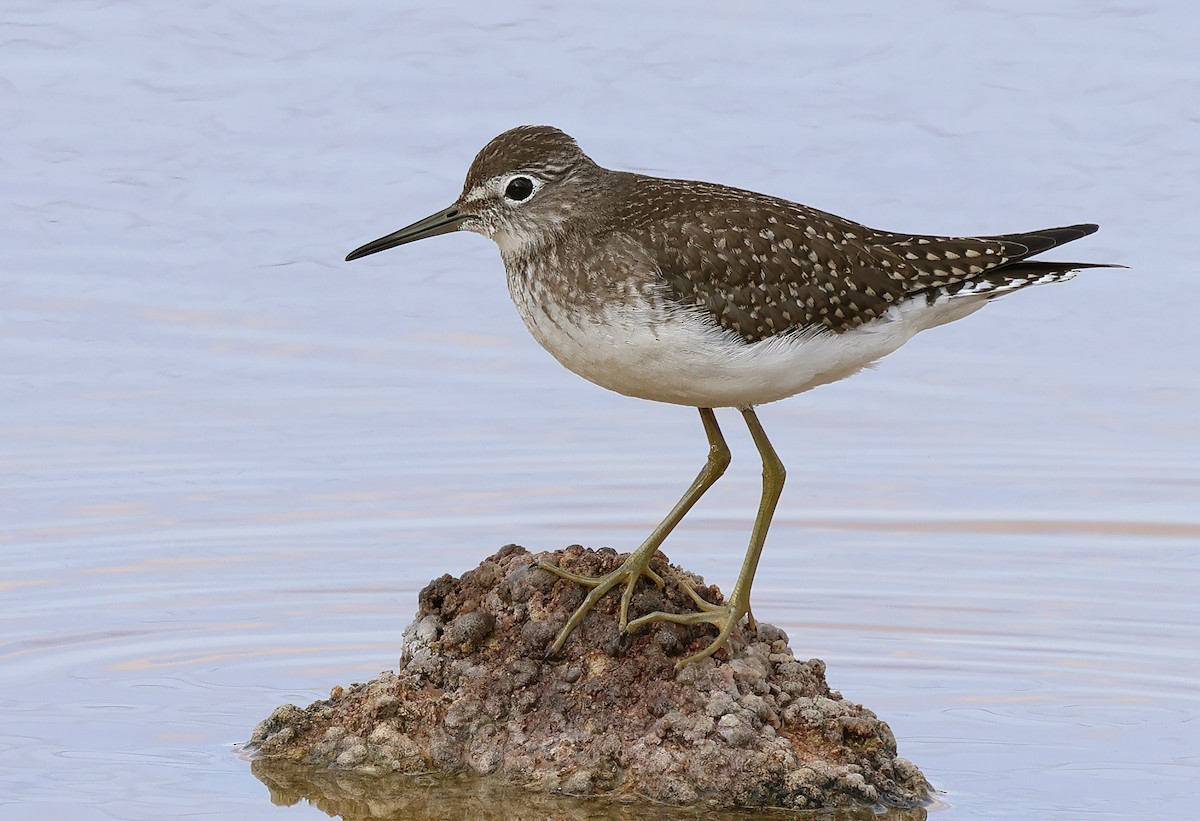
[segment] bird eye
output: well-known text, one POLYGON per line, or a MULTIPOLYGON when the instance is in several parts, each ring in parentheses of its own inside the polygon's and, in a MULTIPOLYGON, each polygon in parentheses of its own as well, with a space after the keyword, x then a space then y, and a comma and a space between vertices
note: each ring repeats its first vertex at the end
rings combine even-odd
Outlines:
POLYGON ((534 189, 534 183, 531 178, 524 176, 518 176, 510 180, 506 187, 504 194, 506 198, 515 201, 522 201, 528 198, 532 193, 534 189))

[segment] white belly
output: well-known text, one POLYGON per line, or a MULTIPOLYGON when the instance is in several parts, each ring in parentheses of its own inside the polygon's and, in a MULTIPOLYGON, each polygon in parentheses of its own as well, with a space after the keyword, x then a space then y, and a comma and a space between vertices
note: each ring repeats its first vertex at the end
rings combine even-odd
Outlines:
POLYGON ((923 298, 895 306, 887 317, 848 332, 778 337, 750 344, 708 320, 697 311, 679 311, 667 318, 636 301, 613 307, 594 318, 550 303, 514 296, 520 315, 535 338, 565 367, 593 383, 622 394, 650 400, 697 407, 746 407, 776 401, 851 375, 901 346, 919 331, 967 315, 983 305, 984 299, 949 300, 930 307, 923 298))

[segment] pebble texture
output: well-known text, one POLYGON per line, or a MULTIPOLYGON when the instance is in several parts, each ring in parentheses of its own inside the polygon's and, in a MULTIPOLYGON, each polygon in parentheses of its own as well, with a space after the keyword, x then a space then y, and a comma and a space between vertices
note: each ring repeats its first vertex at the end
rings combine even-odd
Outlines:
MULTIPOLYGON (((334 688, 330 698, 305 707, 283 705, 257 726, 248 747, 260 758, 369 774, 464 771, 547 792, 645 799, 667 803, 804 809, 866 805, 909 806, 928 798, 928 783, 912 763, 897 757, 895 740, 888 726, 867 709, 828 689, 821 660, 796 661, 782 630, 767 624, 737 629, 717 656, 674 673, 674 662, 711 641, 711 627, 658 623, 624 640, 616 635, 617 594, 606 597, 574 633, 558 659, 544 660, 544 649, 583 597, 583 589, 535 566, 541 558, 578 573, 596 575, 617 567, 616 552, 578 547, 535 556, 511 544, 459 579, 444 574, 421 591, 416 619, 407 629, 399 672, 385 672, 369 683, 334 688)), ((643 580, 634 597, 630 617, 655 610, 688 613, 692 604, 672 579, 697 578, 667 563, 660 552, 650 566, 668 581, 664 592, 643 580)), ((719 590, 698 584, 699 594, 719 602, 719 590)))

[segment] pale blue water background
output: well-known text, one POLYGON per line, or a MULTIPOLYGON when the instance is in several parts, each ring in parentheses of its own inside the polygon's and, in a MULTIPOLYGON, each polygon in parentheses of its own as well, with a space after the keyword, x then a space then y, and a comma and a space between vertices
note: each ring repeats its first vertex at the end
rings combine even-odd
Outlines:
MULTIPOLYGON (((529 121, 563 126, 603 165, 764 189, 892 230, 987 233, 1096 220, 1103 230, 1057 256, 1131 265, 1010 297, 961 323, 925 334, 871 372, 760 411, 791 474, 756 586, 755 614, 788 630, 798 654, 825 658, 831 684, 876 710, 943 794, 933 819, 1192 818, 1200 779, 1200 386, 1196 249, 1200 183, 1200 14, 1189 3, 607 4, 601 8, 528 3, 450 8, 437 4, 7 2, 0 20, 0 819, 323 818, 315 807, 276 808, 232 748, 279 702, 306 702, 395 665, 402 631, 428 578, 467 569, 508 541, 534 548, 636 544, 691 479, 705 452, 695 412, 610 395, 566 373, 530 340, 509 303, 495 247, 475 235, 440 238, 347 265, 345 252, 451 202, 473 153, 500 130, 529 121)), ((724 414, 735 465, 667 547, 668 554, 727 586, 736 573, 758 491, 758 463, 735 415, 724 414)))

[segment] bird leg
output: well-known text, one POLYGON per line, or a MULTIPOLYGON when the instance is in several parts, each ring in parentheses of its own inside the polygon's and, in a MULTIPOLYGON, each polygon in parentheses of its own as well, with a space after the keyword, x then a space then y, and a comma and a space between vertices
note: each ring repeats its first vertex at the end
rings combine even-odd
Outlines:
POLYGON ((763 491, 747 551, 739 575, 725 604, 716 605, 704 600, 686 583, 681 584, 699 608, 698 612, 683 614, 660 612, 652 613, 630 622, 627 629, 632 632, 651 622, 664 621, 682 624, 712 623, 719 631, 715 640, 701 651, 678 662, 676 666, 677 671, 688 664, 708 658, 725 644, 734 626, 746 615, 752 628, 756 625, 750 609, 750 591, 769 527, 786 478, 786 470, 768 439, 752 408, 745 408, 742 412, 763 462, 763 491))
POLYGON ((561 649, 569 636, 594 606, 609 590, 622 583, 626 586, 621 597, 619 630, 625 633, 628 623, 628 611, 635 585, 641 576, 647 576, 661 589, 664 583, 661 577, 649 568, 650 561, 665 539, 705 492, 722 476, 730 462, 730 452, 719 428, 713 409, 700 407, 699 411, 709 444, 709 454, 706 462, 691 485, 670 512, 645 540, 616 570, 596 578, 572 573, 545 562, 540 562, 539 566, 561 577, 592 588, 583 602, 560 631, 548 651, 548 655, 554 655, 561 649))

